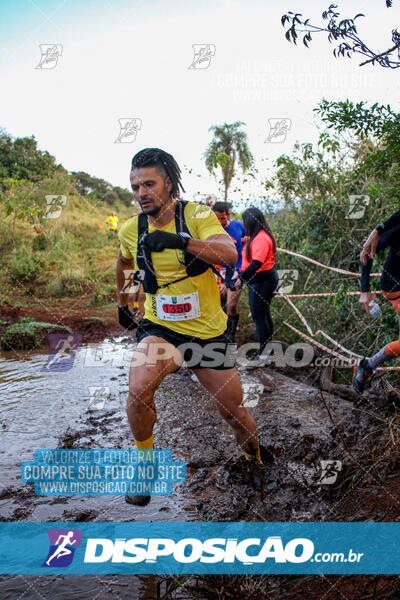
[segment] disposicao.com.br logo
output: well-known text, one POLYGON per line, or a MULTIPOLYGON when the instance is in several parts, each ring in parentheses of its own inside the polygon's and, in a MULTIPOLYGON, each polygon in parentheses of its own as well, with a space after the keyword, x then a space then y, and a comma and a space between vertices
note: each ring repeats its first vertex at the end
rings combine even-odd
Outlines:
MULTIPOLYGON (((183 538, 177 541, 169 538, 120 538, 113 540, 106 538, 91 538, 87 540, 84 563, 104 563, 110 561, 114 563, 156 563, 159 558, 172 560, 178 563, 232 563, 238 561, 246 565, 264 563, 269 559, 279 563, 304 563, 308 561, 314 562, 314 542, 307 538, 294 538, 284 544, 280 536, 270 536, 266 538, 246 538, 239 541, 235 538, 210 538, 203 540, 196 538, 183 538)), ((315 558, 317 562, 350 562, 359 561, 361 554, 354 553, 351 549, 348 560, 343 553, 316 553, 315 558)))
POLYGON ((0 573, 15 574, 49 574, 54 573, 99 574, 104 573, 181 574, 185 573, 198 574, 216 573, 225 574, 255 573, 294 574, 320 573, 333 574, 399 574, 400 550, 399 543, 400 523, 348 522, 141 522, 108 522, 62 522, 44 523, 0 523, 0 573))
POLYGON ((242 572, 242 568, 261 569, 268 568, 273 570, 282 565, 283 570, 306 564, 336 563, 359 564, 363 554, 349 549, 344 552, 315 552, 314 542, 308 537, 294 537, 287 539, 287 536, 273 535, 262 537, 220 536, 206 537, 202 536, 148 537, 144 531, 135 537, 121 536, 95 537, 82 535, 82 530, 72 529, 52 529, 47 531, 50 543, 50 548, 41 567, 64 568, 70 566, 75 557, 75 566, 78 570, 94 568, 96 572, 106 572, 120 564, 119 569, 129 569, 135 563, 140 570, 156 572, 165 568, 170 572, 181 572, 182 568, 196 568, 203 572, 213 572, 214 568, 231 573, 242 572))

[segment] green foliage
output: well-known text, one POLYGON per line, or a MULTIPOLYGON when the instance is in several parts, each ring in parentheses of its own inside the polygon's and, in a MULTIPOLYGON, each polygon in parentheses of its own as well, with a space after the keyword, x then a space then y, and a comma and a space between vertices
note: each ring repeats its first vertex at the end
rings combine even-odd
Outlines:
POLYGON ((123 205, 127 206, 131 206, 133 201, 133 195, 132 191, 122 188, 119 186, 115 186, 114 185, 113 190, 118 196, 120 201, 123 205))
MULTIPOLYGON (((396 153, 398 116, 388 107, 373 106, 370 110, 362 102, 354 104, 348 101, 337 103, 322 101, 317 110, 328 125, 328 130, 322 133, 317 151, 309 144, 296 145, 292 156, 284 155, 278 158, 276 176, 269 182, 284 201, 284 208, 267 216, 280 248, 292 250, 326 265, 355 273, 360 273, 359 256, 363 243, 371 230, 400 207, 398 157, 396 153), (380 152, 386 147, 389 137, 394 149, 383 158, 380 152), (356 138, 348 138, 343 134, 356 133, 356 138), (386 160, 386 170, 381 166, 386 160)), ((304 316, 315 333, 319 328, 357 354, 369 356, 396 336, 397 326, 394 311, 388 302, 378 295, 382 308, 381 318, 375 320, 365 313, 359 303, 359 296, 346 293, 359 290, 359 278, 330 271, 279 251, 276 265, 278 269, 293 269, 298 271, 292 294, 336 292, 334 297, 292 298, 294 303, 304 316)), ((277 298, 272 302, 277 334, 292 342, 302 341, 297 335, 284 325, 285 321, 307 334, 306 328, 286 300, 277 298)), ((381 254, 374 259, 373 272, 381 272, 385 256, 381 254)), ((371 289, 379 290, 379 279, 371 278, 371 289)), ((315 339, 332 348, 333 343, 327 342, 320 333, 315 339)))
POLYGON ((91 301, 91 304, 95 306, 101 306, 108 303, 110 299, 109 295, 104 292, 100 292, 96 291, 93 294, 91 301))
MULTIPOLYGON (((340 101, 330 101, 323 99, 313 111, 321 116, 321 120, 326 123, 328 128, 332 128, 339 132, 346 130, 353 130, 362 137, 366 137, 371 134, 378 138, 391 132, 398 119, 396 114, 391 109, 390 105, 379 105, 376 102, 371 108, 367 108, 364 101, 354 103, 348 100, 340 101)), ((396 135, 400 134, 397 129, 396 135)))
POLYGON ((35 254, 28 254, 21 250, 14 250, 11 255, 11 259, 8 266, 8 270, 11 281, 14 283, 22 285, 33 282, 44 272, 45 262, 42 258, 35 254))
POLYGON ((34 187, 33 183, 29 181, 17 180, 13 178, 5 178, 2 182, 2 186, 3 190, 0 196, 0 200, 1 204, 4 208, 6 216, 11 216, 13 233, 15 233, 15 226, 16 220, 26 221, 37 214, 39 208, 37 204, 32 198, 32 191, 34 187))
POLYGON ((73 172, 71 173, 75 180, 76 188, 81 196, 88 196, 93 195, 100 198, 104 196, 107 192, 112 190, 112 185, 105 181, 105 180, 90 176, 90 175, 82 171, 78 172, 73 172))
POLYGON ((330 102, 323 99, 314 110, 327 126, 327 131, 322 134, 320 141, 321 145, 334 144, 338 147, 343 144, 343 133, 351 133, 354 137, 350 146, 353 152, 354 160, 354 177, 359 179, 368 177, 376 192, 381 198, 388 198, 400 200, 400 166, 399 162, 400 152, 400 115, 393 112, 390 106, 374 104, 370 107, 366 106, 364 101, 354 103, 348 100, 337 102, 330 102))
POLYGON ((90 285, 86 277, 82 271, 77 270, 75 271, 71 270, 52 275, 46 289, 47 294, 54 297, 74 297, 82 295, 90 291, 90 285))
POLYGON ((85 317, 82 322, 86 325, 91 325, 91 324, 103 327, 107 327, 107 320, 103 318, 94 316, 89 316, 91 317, 85 317))
POLYGON ((35 320, 33 317, 21 317, 18 322, 18 324, 28 323, 32 323, 36 321, 35 320))
POLYGON ((79 172, 72 172, 72 176, 74 177, 76 188, 80 195, 85 196, 91 199, 99 199, 113 207, 119 201, 125 206, 131 206, 133 201, 133 196, 132 192, 119 186, 113 186, 108 182, 102 179, 94 177, 85 172, 81 171, 79 172))
POLYGON ((119 198, 117 193, 111 190, 107 192, 106 193, 103 198, 104 202, 106 202, 108 205, 113 206, 117 202, 119 198))
MULTIPOLYGON (((400 43, 400 35, 397 29, 392 30, 392 37, 390 47, 385 51, 380 51, 376 52, 370 49, 370 44, 364 43, 358 34, 355 20, 366 15, 359 13, 352 18, 338 20, 340 13, 335 11, 339 5, 331 4, 327 10, 323 11, 322 15, 322 19, 328 22, 326 27, 317 26, 310 24, 310 19, 302 20, 302 14, 289 11, 281 17, 281 23, 283 27, 287 26, 285 37, 287 41, 292 42, 296 45, 299 32, 303 34, 303 43, 308 49, 308 45, 312 40, 312 34, 324 32, 328 33, 328 42, 333 43, 339 41, 339 43, 334 49, 332 54, 336 57, 346 57, 350 58, 354 55, 359 54, 367 58, 360 66, 370 63, 373 65, 376 63, 382 67, 394 69, 400 67, 399 53, 400 43)), ((386 8, 391 7, 391 0, 386 0, 386 8)))
MULTIPOLYGON (((2 188, 0 191, 0 206, 5 212, 6 217, 10 217, 14 238, 17 223, 29 223, 34 224, 42 230, 54 227, 56 219, 46 219, 47 203, 46 196, 57 196, 64 195, 68 198, 72 185, 72 180, 66 172, 56 172, 52 177, 36 183, 28 180, 20 180, 13 178, 5 178, 2 182, 2 188)), ((62 211, 68 210, 68 205, 62 211)))
POLYGON ((225 123, 220 126, 211 126, 208 130, 213 132, 214 137, 207 148, 204 154, 205 162, 207 168, 212 175, 218 166, 221 167, 224 190, 224 199, 227 200, 229 187, 236 172, 237 165, 239 165, 245 174, 255 162, 248 146, 247 134, 239 129, 244 123, 239 121, 232 124, 225 123))
POLYGON ((19 324, 17 323, 6 328, 6 329, 1 339, 1 349, 14 351, 13 350, 33 349, 40 346, 40 339, 34 327, 28 324, 19 324))
POLYGON ((14 138, 7 133, 4 129, 0 129, 0 178, 3 179, 11 178, 36 182, 52 176, 55 172, 66 172, 62 166, 56 163, 55 157, 48 152, 39 150, 37 146, 37 142, 34 137, 14 138))
POLYGON ((35 237, 32 242, 32 247, 33 251, 42 251, 46 250, 49 246, 49 241, 48 239, 45 235, 41 234, 35 237))
POLYGON ((16 351, 19 350, 33 349, 39 347, 43 344, 45 337, 50 333, 72 333, 71 329, 67 326, 51 324, 44 322, 38 322, 30 318, 21 318, 18 322, 7 327, 4 332, 0 342, 0 347, 4 350, 16 351))

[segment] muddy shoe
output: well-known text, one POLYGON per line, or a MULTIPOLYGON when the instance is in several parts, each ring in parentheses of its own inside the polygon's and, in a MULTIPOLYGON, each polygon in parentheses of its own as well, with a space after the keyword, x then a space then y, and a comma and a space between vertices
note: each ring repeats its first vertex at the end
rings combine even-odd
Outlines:
POLYGON ((147 495, 125 495, 125 501, 129 504, 140 506, 145 506, 150 503, 151 497, 152 496, 147 495))
POLYGON ((361 394, 364 392, 365 384, 370 383, 373 377, 373 371, 368 367, 365 357, 354 367, 353 387, 357 393, 361 394))
POLYGON ((265 465, 269 463, 270 464, 274 462, 274 455, 263 445, 259 444, 260 452, 260 456, 263 463, 259 463, 257 460, 253 459, 248 462, 249 469, 253 475, 253 486, 256 490, 260 490, 261 494, 261 499, 264 500, 264 492, 265 484, 272 483, 273 480, 268 473, 265 465))
POLYGON ((260 452, 260 456, 263 464, 273 463, 274 461, 274 457, 273 453, 264 446, 260 444, 259 443, 260 452))
POLYGON ((249 470, 252 474, 253 478, 252 482, 253 486, 256 490, 260 490, 261 496, 261 500, 265 499, 264 498, 264 492, 266 473, 266 466, 254 459, 252 459, 247 462, 249 470))
POLYGON ((248 370, 261 368, 266 365, 266 360, 262 359, 258 353, 256 353, 250 358, 246 357, 237 362, 240 368, 248 370))

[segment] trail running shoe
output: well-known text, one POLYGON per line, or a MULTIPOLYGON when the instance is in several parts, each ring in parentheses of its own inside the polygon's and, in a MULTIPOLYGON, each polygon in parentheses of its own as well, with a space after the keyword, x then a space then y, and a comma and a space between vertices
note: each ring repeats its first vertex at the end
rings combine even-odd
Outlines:
POLYGON ((260 454, 262 462, 264 465, 268 463, 273 463, 274 461, 274 455, 264 446, 260 444, 259 443, 260 450, 260 454))
POLYGON ((256 490, 260 490, 261 496, 261 500, 265 499, 264 498, 264 489, 265 483, 266 469, 265 465, 260 463, 256 459, 251 459, 247 461, 247 465, 249 469, 253 476, 253 486, 256 490))
POLYGON ((354 368, 353 387, 357 393, 362 394, 366 383, 370 382, 373 376, 373 370, 368 367, 367 362, 365 356, 354 368))
POLYGON ((263 357, 258 353, 256 354, 250 358, 245 358, 239 363, 238 363, 241 368, 248 370, 254 369, 261 368, 265 366, 269 357, 263 357))
POLYGON ((248 466, 253 475, 253 487, 258 490, 259 488, 261 495, 261 500, 265 499, 264 498, 264 488, 266 483, 271 483, 273 480, 269 475, 266 468, 266 463, 272 463, 274 460, 273 454, 266 448, 260 444, 260 454, 262 462, 263 463, 259 463, 256 459, 252 459, 248 461, 248 466))
POLYGON ((150 503, 151 497, 152 496, 147 495, 125 495, 125 501, 130 504, 140 506, 145 506, 150 503))

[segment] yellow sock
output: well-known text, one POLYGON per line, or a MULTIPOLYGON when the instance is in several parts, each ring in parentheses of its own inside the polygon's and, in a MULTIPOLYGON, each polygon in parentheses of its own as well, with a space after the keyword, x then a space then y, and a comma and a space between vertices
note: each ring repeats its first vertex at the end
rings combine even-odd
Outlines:
POLYGON ((256 459, 258 463, 263 464, 261 459, 260 452, 260 447, 258 446, 256 455, 251 455, 242 450, 247 460, 256 459))
POLYGON ((154 448, 153 443, 153 434, 147 439, 142 441, 136 440, 134 437, 134 441, 138 449, 152 449, 154 448))

